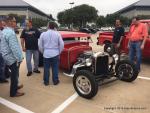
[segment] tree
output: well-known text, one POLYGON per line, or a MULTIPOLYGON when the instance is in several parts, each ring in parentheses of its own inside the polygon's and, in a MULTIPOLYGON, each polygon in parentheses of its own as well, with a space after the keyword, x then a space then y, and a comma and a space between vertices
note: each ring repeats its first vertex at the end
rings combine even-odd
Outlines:
POLYGON ((139 19, 150 19, 150 15, 138 15, 139 19))
MULTIPOLYGON (((44 26, 46 26, 48 22, 48 20, 45 20, 37 18, 32 18, 32 22, 34 27, 39 27, 37 28, 44 26)), ((21 24, 25 22, 26 18, 26 16, 22 16, 15 14, 9 14, 7 15, 12 16, 16 18, 17 23, 20 23, 21 24)), ((51 19, 53 19, 52 15, 51 14, 51 19)))
POLYGON ((33 26, 39 28, 43 26, 47 26, 48 20, 45 20, 37 18, 33 18, 32 21, 33 26))
MULTIPOLYGON (((73 8, 74 12, 74 20, 75 20, 79 21, 77 22, 80 23, 80 27, 84 26, 88 23, 87 22, 91 23, 89 22, 95 22, 98 16, 97 13, 98 12, 94 7, 84 4, 73 8)), ((76 24, 75 22, 74 24, 76 24)))
POLYGON ((84 4, 83 5, 77 6, 73 8, 60 12, 59 12, 57 16, 58 20, 59 23, 64 25, 68 25, 70 26, 72 24, 75 26, 81 27, 86 25, 88 21, 89 22, 93 22, 96 21, 97 17, 98 17, 97 12, 98 12, 94 7, 84 4))
POLYGON ((110 14, 106 15, 106 20, 107 26, 114 26, 115 22, 116 19, 119 18, 119 15, 115 14, 110 14))
POLYGON ((101 27, 106 25, 106 21, 104 16, 99 16, 97 19, 96 23, 98 27, 101 27))
POLYGON ((105 25, 108 26, 114 26, 115 25, 115 21, 116 19, 120 19, 123 25, 125 26, 129 26, 131 21, 132 20, 126 17, 121 16, 118 14, 108 14, 105 18, 107 24, 105 25))
POLYGON ((24 21, 26 17, 24 16, 19 15, 11 13, 7 15, 10 16, 15 17, 15 18, 18 24, 19 23, 23 23, 23 21, 24 21))

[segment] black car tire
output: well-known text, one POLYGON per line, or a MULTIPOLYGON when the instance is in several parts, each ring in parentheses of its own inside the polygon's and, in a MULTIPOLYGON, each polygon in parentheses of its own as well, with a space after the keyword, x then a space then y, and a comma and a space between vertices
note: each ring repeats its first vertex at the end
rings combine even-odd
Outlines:
POLYGON ((122 60, 118 62, 115 68, 116 76, 121 80, 126 82, 130 82, 134 81, 137 77, 138 75, 138 71, 134 63, 133 63, 128 60, 122 60))
POLYGON ((73 86, 74 86, 74 88, 78 94, 79 95, 82 97, 87 99, 90 99, 93 98, 97 93, 98 92, 98 83, 96 82, 94 75, 90 71, 87 71, 87 70, 81 70, 76 72, 73 78, 73 86), (83 90, 85 90, 85 89, 82 89, 82 87, 77 85, 77 82, 80 82, 79 84, 82 82, 80 81, 80 77, 82 80, 87 80, 88 81, 88 85, 87 85, 87 83, 84 83, 85 81, 84 82, 82 81, 83 83, 82 85, 84 84, 86 84, 87 86, 83 86, 86 87, 87 89, 89 88, 87 88, 88 85, 90 85, 90 87, 91 88, 87 94, 84 94, 85 92, 83 90))

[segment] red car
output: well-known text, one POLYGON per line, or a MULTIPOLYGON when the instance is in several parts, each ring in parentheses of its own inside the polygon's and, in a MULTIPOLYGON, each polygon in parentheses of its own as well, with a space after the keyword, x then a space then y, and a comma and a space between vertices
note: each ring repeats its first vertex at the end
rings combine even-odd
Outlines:
POLYGON ((60 68, 63 69, 67 70, 71 70, 73 65, 77 62, 77 57, 78 59, 79 55, 85 51, 92 50, 92 47, 89 46, 89 43, 90 35, 86 33, 74 32, 64 31, 60 31, 61 34, 64 41, 64 50, 62 52, 60 56, 60 68), (81 40, 82 39, 84 40, 81 40))
MULTIPOLYGON (((112 41, 113 36, 113 32, 103 32, 99 34, 98 40, 97 44, 100 45, 101 45, 105 44, 104 49, 105 52, 107 48, 111 46, 110 45, 112 41)), ((142 52, 143 58, 150 58, 150 49, 149 51, 150 45, 150 35, 147 39, 147 41, 146 41, 144 50, 142 52)), ((124 53, 128 54, 128 47, 127 49, 128 41, 128 31, 127 33, 126 31, 125 36, 122 42, 121 47, 121 52, 124 53)), ((143 23, 146 23, 148 27, 149 30, 150 28, 150 20, 139 20, 143 23)))
MULTIPOLYGON (((60 68, 65 70, 69 71, 71 70, 74 63, 77 62, 77 57, 78 59, 79 55, 85 51, 92 50, 92 46, 91 48, 89 45, 90 34, 77 32, 65 31, 60 31, 60 33, 63 39, 64 43, 64 49, 61 54, 60 57, 60 68)), ((39 65, 40 66, 44 65, 43 64, 43 61, 42 54, 40 54, 39 65)))

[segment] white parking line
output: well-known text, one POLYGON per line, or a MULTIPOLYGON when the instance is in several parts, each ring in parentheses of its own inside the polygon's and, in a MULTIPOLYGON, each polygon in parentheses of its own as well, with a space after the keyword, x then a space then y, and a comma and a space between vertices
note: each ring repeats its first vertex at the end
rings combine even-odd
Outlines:
POLYGON ((150 80, 150 78, 148 77, 144 77, 140 76, 138 77, 139 79, 150 80))
POLYGON ((65 101, 53 111, 51 112, 54 113, 60 113, 61 112, 69 105, 78 97, 78 94, 76 93, 74 94, 65 101))
MULTIPOLYGON (((20 113, 35 113, 25 108, 11 102, 1 97, 0 98, 0 103, 6 106, 11 109, 12 109, 20 113)), ((65 101, 53 111, 51 112, 54 113, 60 113, 68 106, 78 97, 78 94, 76 93, 74 94, 65 101)), ((146 77, 138 76, 139 79, 150 80, 150 78, 148 77, 146 77)))
POLYGON ((5 99, 0 97, 0 103, 8 107, 9 108, 14 110, 20 113, 35 113, 22 107, 11 102, 5 99))

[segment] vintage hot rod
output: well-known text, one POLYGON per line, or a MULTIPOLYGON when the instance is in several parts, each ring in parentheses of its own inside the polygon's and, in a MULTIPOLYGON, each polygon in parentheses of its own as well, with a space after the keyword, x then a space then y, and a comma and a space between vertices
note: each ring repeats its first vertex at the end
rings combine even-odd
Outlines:
POLYGON ((92 42, 90 35, 85 33, 61 31, 62 32, 60 32, 63 38, 65 44, 64 49, 60 56, 60 68, 64 70, 65 70, 65 75, 74 77, 73 78, 73 84, 74 88, 79 95, 85 98, 89 99, 93 97, 97 94, 98 88, 98 83, 106 79, 109 79, 113 77, 116 77, 123 81, 130 82, 134 81, 137 77, 138 76, 138 72, 136 69, 134 64, 133 64, 128 60, 121 56, 120 57, 115 53, 111 55, 104 52, 96 52, 96 53, 92 51, 92 47, 89 46, 89 43, 92 42), (84 37, 84 39, 81 38, 84 37))

